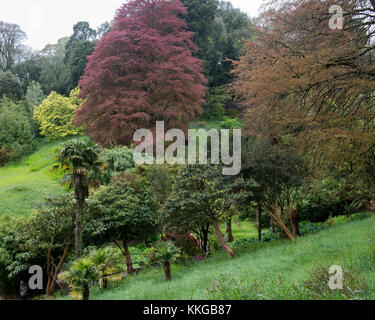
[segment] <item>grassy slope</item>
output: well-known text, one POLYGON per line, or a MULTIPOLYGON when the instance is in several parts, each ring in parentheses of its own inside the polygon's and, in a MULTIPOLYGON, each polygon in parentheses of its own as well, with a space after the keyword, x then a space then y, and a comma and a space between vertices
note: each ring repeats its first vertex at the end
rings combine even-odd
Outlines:
POLYGON ((365 220, 336 225, 320 233, 301 238, 297 244, 287 243, 277 243, 260 244, 259 250, 250 250, 237 256, 234 260, 230 261, 225 254, 219 253, 206 261, 184 266, 173 266, 171 283, 164 283, 162 269, 155 269, 122 281, 106 291, 98 288, 93 288, 90 298, 99 300, 104 299, 118 300, 139 299, 151 300, 156 299, 206 299, 206 292, 212 281, 224 274, 235 277, 245 283, 254 277, 264 277, 284 273, 288 281, 295 282, 306 279, 314 265, 318 263, 340 264, 346 268, 356 268, 361 270, 362 274, 367 280, 372 293, 370 298, 375 299, 375 272, 368 253, 374 255, 374 249, 369 249, 369 234, 375 227, 375 215, 365 220))
POLYGON ((58 184, 60 177, 55 173, 50 173, 50 166, 54 163, 55 151, 62 142, 49 142, 43 139, 33 154, 25 158, 18 163, 10 164, 0 169, 0 215, 8 214, 17 217, 28 215, 32 212, 32 207, 34 202, 41 199, 45 195, 51 193, 59 193, 64 192, 64 188, 58 184))

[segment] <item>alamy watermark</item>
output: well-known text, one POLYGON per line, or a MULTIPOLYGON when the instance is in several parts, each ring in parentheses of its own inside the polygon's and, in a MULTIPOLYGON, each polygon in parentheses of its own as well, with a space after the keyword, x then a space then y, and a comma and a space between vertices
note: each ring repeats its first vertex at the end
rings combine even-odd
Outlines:
MULTIPOLYGON (((343 30, 344 26, 344 13, 343 8, 339 5, 331 5, 329 9, 329 14, 332 15, 330 19, 329 20, 329 28, 332 30, 343 30)), ((323 2, 325 2, 325 0, 320 0, 323 2)))
POLYGON ((43 270, 41 266, 37 265, 34 265, 29 268, 28 273, 32 275, 29 280, 28 285, 31 290, 42 290, 43 288, 43 270))
POLYGON ((163 120, 156 122, 156 138, 150 130, 146 129, 137 130, 134 135, 133 140, 135 143, 139 143, 135 148, 133 157, 136 164, 140 165, 147 164, 198 164, 203 165, 208 164, 208 138, 210 138, 210 163, 216 165, 223 164, 223 175, 238 175, 241 170, 241 129, 232 129, 234 130, 224 129, 220 130, 214 129, 207 131, 204 129, 189 129, 187 139, 184 131, 177 129, 171 129, 165 133, 165 125, 163 120), (165 149, 165 142, 172 143, 165 149), (186 149, 186 141, 189 142, 186 149), (230 142, 232 135, 232 145, 230 142), (153 155, 156 154, 156 159, 153 155), (155 144, 156 150, 154 149, 155 144))
POLYGON ((328 285, 331 290, 343 290, 344 273, 342 267, 337 265, 332 265, 329 270, 329 274, 330 276, 328 285))

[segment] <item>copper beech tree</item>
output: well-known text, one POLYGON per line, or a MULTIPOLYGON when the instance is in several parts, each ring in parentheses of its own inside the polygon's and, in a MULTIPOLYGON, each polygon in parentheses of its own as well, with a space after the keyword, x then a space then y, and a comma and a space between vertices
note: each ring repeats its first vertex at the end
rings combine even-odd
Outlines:
POLYGON ((81 96, 88 99, 76 114, 75 123, 84 127, 85 131, 99 143, 106 146, 113 144, 129 145, 132 141, 133 133, 138 129, 153 129, 157 120, 164 120, 166 129, 171 128, 187 129, 189 120, 201 113, 201 106, 204 102, 207 81, 203 74, 202 61, 192 55, 198 49, 192 42, 193 33, 189 32, 182 17, 188 12, 178 0, 135 0, 125 4, 118 10, 112 30, 99 41, 92 55, 88 57, 88 64, 80 82, 82 89, 81 96))
POLYGON ((375 63, 373 38, 375 30, 375 1, 361 0, 324 1, 308 0, 297 0, 279 1, 270 1, 261 17, 256 39, 247 43, 242 57, 235 70, 236 80, 232 88, 246 109, 245 118, 245 134, 268 137, 274 146, 287 141, 292 142, 310 163, 319 167, 323 165, 345 166, 355 161, 360 168, 365 164, 358 164, 367 152, 375 146, 375 107, 374 100, 375 78, 375 63), (341 28, 332 28, 339 17, 329 12, 333 5, 343 13, 344 22, 341 28))

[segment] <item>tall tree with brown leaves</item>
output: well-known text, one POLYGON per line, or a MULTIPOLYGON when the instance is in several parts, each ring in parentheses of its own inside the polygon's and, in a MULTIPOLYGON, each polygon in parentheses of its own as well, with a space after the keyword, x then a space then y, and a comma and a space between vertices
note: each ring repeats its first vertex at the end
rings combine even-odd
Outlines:
POLYGON ((237 64, 235 72, 237 79, 234 85, 234 90, 237 96, 247 108, 245 119, 247 134, 270 136, 274 144, 279 144, 287 135, 312 163, 320 166, 324 163, 337 165, 360 159, 371 147, 375 146, 375 106, 374 102, 375 80, 375 63, 373 38, 375 30, 375 2, 366 0, 319 1, 311 0, 277 1, 270 2, 263 13, 256 40, 248 43, 241 61, 237 64), (329 11, 335 5, 342 9, 344 21, 343 28, 334 30, 331 26, 336 17, 329 11))

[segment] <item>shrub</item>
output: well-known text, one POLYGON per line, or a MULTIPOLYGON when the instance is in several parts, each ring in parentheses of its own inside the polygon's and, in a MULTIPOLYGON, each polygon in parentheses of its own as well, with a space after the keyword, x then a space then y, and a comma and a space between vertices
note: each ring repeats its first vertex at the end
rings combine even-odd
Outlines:
POLYGON ((242 124, 239 119, 236 118, 232 118, 224 117, 223 121, 221 121, 220 125, 222 129, 237 129, 242 127, 242 124))
POLYGON ((323 180, 317 184, 309 187, 309 188, 303 191, 305 195, 304 199, 299 211, 299 217, 301 221, 322 222, 326 221, 330 217, 335 217, 340 215, 344 215, 355 212, 360 212, 363 208, 362 201, 358 201, 362 196, 358 194, 357 190, 352 190, 354 186, 348 186, 345 182, 341 182, 334 180, 323 180))
POLYGON ((179 248, 181 248, 182 252, 186 254, 191 257, 194 257, 200 255, 204 255, 203 250, 199 247, 199 243, 198 240, 189 233, 181 235, 176 235, 176 234, 172 232, 173 233, 169 233, 164 237, 160 240, 167 241, 171 241, 179 248))
POLYGON ((310 234, 316 233, 321 231, 325 229, 325 226, 321 224, 309 222, 310 221, 305 221, 301 223, 300 222, 299 227, 301 236, 304 236, 310 234))
POLYGON ((176 262, 181 255, 180 250, 176 247, 174 243, 170 241, 161 241, 156 244, 154 248, 146 251, 146 253, 149 257, 151 262, 163 266, 166 281, 171 281, 171 270, 170 268, 172 263, 176 262))
POLYGON ((0 72, 0 99, 4 97, 5 96, 9 98, 14 99, 16 100, 21 98, 21 93, 22 95, 20 83, 15 75, 14 75, 9 71, 5 72, 0 72))
POLYGON ((73 288, 71 295, 73 299, 89 300, 90 291, 90 287, 94 282, 99 280, 101 275, 100 272, 92 261, 86 258, 82 258, 74 262, 74 263, 69 270, 59 276, 60 279, 69 283, 73 288))
POLYGON ((104 173, 99 175, 98 177, 101 183, 102 184, 107 185, 111 182, 112 178, 119 174, 121 172, 125 171, 134 167, 133 152, 132 150, 126 147, 116 147, 112 149, 105 149, 100 155, 102 162, 106 163, 106 167, 104 173))
POLYGON ((29 105, 29 106, 34 112, 34 107, 38 106, 42 103, 45 98, 45 96, 41 88, 41 86, 38 82, 32 81, 28 87, 27 90, 25 97, 26 100, 29 105))
POLYGON ((225 114, 225 107, 232 99, 231 95, 226 93, 224 88, 217 87, 211 88, 207 94, 206 99, 206 104, 204 107, 203 118, 207 120, 213 120, 222 119, 225 114))
POLYGON ((214 232, 210 232, 208 236, 208 242, 210 254, 211 253, 222 249, 222 247, 219 240, 214 232))
POLYGON ((20 103, 15 103, 7 99, 5 99, 0 102, 0 148, 1 152, 0 159, 0 164, 4 164, 8 161, 15 161, 21 158, 21 157, 30 153, 34 150, 35 144, 35 137, 33 130, 32 121, 28 114, 28 111, 24 104, 20 103))
POLYGON ((88 260, 92 262, 95 267, 99 272, 99 284, 102 288, 106 289, 108 285, 108 282, 115 282, 121 280, 123 272, 122 263, 123 257, 121 253, 117 248, 106 247, 104 248, 100 248, 93 251, 88 255, 88 260))
POLYGON ((72 119, 79 106, 84 101, 76 97, 79 92, 79 89, 75 89, 71 91, 69 98, 62 96, 55 92, 51 92, 49 96, 44 100, 42 104, 34 109, 34 118, 40 126, 41 135, 46 136, 53 140, 70 136, 78 135, 81 131, 81 129, 76 127, 72 122, 72 119))
POLYGON ((129 251, 129 242, 134 241, 146 241, 153 235, 157 233, 158 223, 157 211, 158 207, 156 201, 147 186, 147 181, 142 177, 133 173, 120 173, 108 186, 101 187, 93 196, 89 198, 88 207, 84 232, 86 241, 100 243, 104 244, 110 242, 118 243, 118 240, 122 240, 123 248, 127 263, 128 273, 132 273, 133 269, 131 255, 129 251))

